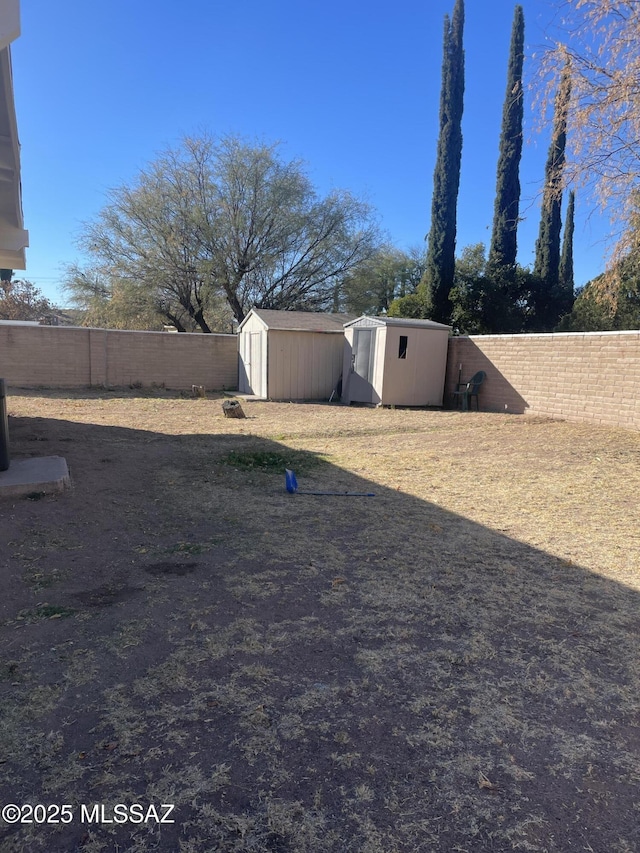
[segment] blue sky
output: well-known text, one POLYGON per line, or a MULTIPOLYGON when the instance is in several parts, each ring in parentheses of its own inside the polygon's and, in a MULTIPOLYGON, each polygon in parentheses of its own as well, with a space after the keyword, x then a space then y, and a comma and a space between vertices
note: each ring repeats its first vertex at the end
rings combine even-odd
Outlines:
MULTIPOLYGON (((185 0, 181 3, 139 0, 68 0, 61 4, 45 0, 21 0, 22 35, 12 46, 15 99, 22 153, 23 208, 30 239, 25 276, 61 305, 66 299, 58 288, 66 263, 83 260, 75 242, 82 227, 104 205, 106 190, 132 180, 161 150, 203 130, 282 142, 281 156, 302 159, 320 193, 338 186, 368 198, 393 244, 405 249, 422 243, 429 228, 432 180, 436 149, 444 14, 452 12, 454 0, 402 0, 388 7, 358 0, 271 0, 185 0)), ((514 3, 509 0, 466 0, 466 85, 463 127, 464 142, 458 213, 458 247, 490 240, 500 125, 514 3)), ((549 141, 548 130, 538 134, 530 108, 534 93, 527 91, 525 142, 521 170, 523 218, 518 237, 520 263, 532 264, 539 214, 539 195, 549 141)), ((583 284, 603 269, 605 223, 578 194, 574 245, 576 284, 583 284)), ((554 15, 553 2, 525 1, 526 78, 532 79, 534 53, 554 15)))

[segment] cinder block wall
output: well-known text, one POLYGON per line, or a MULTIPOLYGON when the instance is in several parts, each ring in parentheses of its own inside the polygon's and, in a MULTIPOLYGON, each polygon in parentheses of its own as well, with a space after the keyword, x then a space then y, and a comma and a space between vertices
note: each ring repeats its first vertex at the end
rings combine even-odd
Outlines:
POLYGON ((480 369, 488 374, 480 393, 481 410, 535 414, 640 430, 640 403, 637 396, 640 383, 640 331, 620 332, 568 333, 455 337, 450 339, 447 365, 445 406, 458 382, 459 365, 462 364, 462 377, 465 381, 480 369))
POLYGON ((209 390, 236 389, 238 380, 237 336, 217 334, 186 334, 37 326, 22 326, 0 325, 0 377, 16 387, 36 387, 124 386, 139 382, 144 385, 161 384, 170 389, 190 389, 192 384, 202 385, 209 390))
POLYGON ((64 387, 85 386, 91 384, 90 330, 71 328, 43 326, 26 327, 22 326, 0 325, 0 376, 9 384, 23 387, 42 386, 64 387))

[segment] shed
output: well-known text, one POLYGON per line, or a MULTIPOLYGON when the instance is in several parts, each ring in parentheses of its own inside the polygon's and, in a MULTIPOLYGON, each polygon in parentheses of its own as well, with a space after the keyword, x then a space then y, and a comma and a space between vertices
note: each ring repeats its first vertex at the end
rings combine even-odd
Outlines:
POLYGON ((343 403, 358 402, 381 405, 442 406, 450 327, 428 320, 363 316, 345 324, 345 334, 343 368, 343 403))
POLYGON ((275 400, 328 400, 340 379, 344 352, 344 324, 353 319, 353 315, 295 311, 287 311, 253 308, 239 326, 239 392, 275 400))

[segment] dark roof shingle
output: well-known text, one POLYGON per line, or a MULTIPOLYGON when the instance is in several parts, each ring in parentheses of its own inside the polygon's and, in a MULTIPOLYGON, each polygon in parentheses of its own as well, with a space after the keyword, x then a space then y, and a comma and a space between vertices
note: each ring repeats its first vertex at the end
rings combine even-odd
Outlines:
POLYGON ((344 324, 354 319, 356 315, 350 314, 295 311, 286 311, 256 308, 252 308, 253 312, 266 324, 269 329, 288 331, 335 332, 344 333, 344 324))

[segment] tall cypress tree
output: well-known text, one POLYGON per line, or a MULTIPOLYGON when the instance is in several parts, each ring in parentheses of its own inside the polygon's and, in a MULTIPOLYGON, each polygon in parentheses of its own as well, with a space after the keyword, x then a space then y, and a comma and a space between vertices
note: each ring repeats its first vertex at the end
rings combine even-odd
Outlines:
POLYGON ((572 189, 569 194, 562 248, 559 265, 558 306, 560 316, 567 314, 572 310, 574 299, 573 239, 574 231, 575 193, 572 189))
POLYGON ((448 322, 451 312, 449 296, 454 281, 455 265, 456 217, 462 146, 462 133, 461 128, 464 88, 464 52, 463 47, 464 5, 463 0, 456 0, 452 19, 445 15, 441 94, 439 116, 440 126, 434 179, 430 230, 429 234, 425 278, 432 296, 432 318, 440 322, 448 322))
POLYGON ((523 97, 522 77, 524 54, 524 15, 522 6, 516 5, 512 28, 505 101, 504 102, 497 172, 496 193, 492 233, 489 255, 489 268, 508 267, 516 264, 517 246, 517 228, 519 213, 520 190, 519 169, 522 151, 523 97))
POLYGON ((562 193, 562 176, 565 159, 567 116, 571 91, 570 69, 567 62, 562 73, 559 88, 555 100, 552 138, 545 169, 545 182, 543 192, 539 237, 536 242, 536 253, 534 267, 534 275, 540 279, 543 292, 547 291, 549 296, 557 290, 559 273, 562 193))

